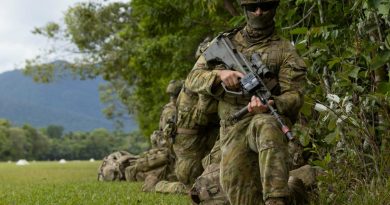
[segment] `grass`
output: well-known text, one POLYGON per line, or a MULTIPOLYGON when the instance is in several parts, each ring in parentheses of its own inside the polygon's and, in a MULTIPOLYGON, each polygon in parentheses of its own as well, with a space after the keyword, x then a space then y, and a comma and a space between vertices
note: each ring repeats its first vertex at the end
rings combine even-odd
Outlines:
POLYGON ((15 163, 0 163, 0 205, 23 205, 28 204, 41 205, 71 205, 75 204, 79 205, 90 204, 96 205, 125 204, 160 205, 191 204, 188 196, 178 195, 169 195, 154 193, 145 193, 140 191, 142 183, 114 182, 97 182, 97 168, 101 162, 93 162, 79 161, 77 162, 69 162, 65 164, 61 164, 57 162, 34 162, 26 166, 16 166, 15 163))

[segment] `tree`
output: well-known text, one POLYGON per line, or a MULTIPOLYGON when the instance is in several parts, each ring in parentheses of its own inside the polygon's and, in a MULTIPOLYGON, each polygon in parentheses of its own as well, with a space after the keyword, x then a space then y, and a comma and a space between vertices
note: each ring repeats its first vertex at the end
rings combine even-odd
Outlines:
POLYGON ((12 150, 11 152, 12 148, 11 143, 8 132, 8 128, 3 126, 0 126, 0 160, 12 160, 12 155, 11 157, 12 150))
MULTIPOLYGON (((224 8, 234 13, 233 9, 236 1, 210 1, 209 5, 201 1, 190 2, 176 1, 161 1, 149 2, 133 0, 130 4, 114 3, 104 6, 98 3, 83 3, 77 4, 66 12, 65 17, 66 28, 62 29, 55 23, 49 23, 45 27, 36 29, 34 33, 43 35, 51 39, 66 39, 77 47, 75 52, 82 54, 82 58, 66 66, 82 77, 90 77, 101 76, 110 82, 110 88, 116 92, 128 113, 134 113, 143 134, 147 136, 157 127, 161 107, 169 99, 164 94, 164 89, 171 79, 184 78, 190 69, 195 60, 193 56, 198 45, 206 36, 211 36, 222 30, 230 28, 233 23, 227 23, 232 16, 224 8)), ((37 58, 28 61, 25 72, 41 82, 47 82, 51 80, 54 73, 53 68, 42 59, 37 58)), ((109 116, 114 117, 115 111, 111 106, 105 111, 109 116)))
POLYGON ((49 138, 56 139, 60 139, 62 136, 63 135, 64 127, 59 125, 50 125, 46 128, 45 132, 49 138))
POLYGON ((31 150, 31 144, 27 139, 25 131, 23 129, 16 127, 10 127, 8 131, 8 136, 10 144, 9 143, 10 149, 10 156, 12 160, 15 160, 23 158, 28 159, 32 159, 31 154, 30 156, 31 150))
POLYGON ((94 130, 90 133, 89 134, 84 143, 84 148, 82 154, 84 155, 83 158, 97 158, 101 159, 109 153, 111 153, 114 141, 113 136, 105 129, 98 129, 94 130))
POLYGON ((44 158, 46 155, 48 151, 50 146, 50 142, 47 136, 38 131, 34 128, 29 125, 24 125, 22 128, 25 132, 28 143, 31 144, 31 150, 29 150, 29 154, 28 157, 29 159, 40 160, 46 160, 46 158, 44 158))

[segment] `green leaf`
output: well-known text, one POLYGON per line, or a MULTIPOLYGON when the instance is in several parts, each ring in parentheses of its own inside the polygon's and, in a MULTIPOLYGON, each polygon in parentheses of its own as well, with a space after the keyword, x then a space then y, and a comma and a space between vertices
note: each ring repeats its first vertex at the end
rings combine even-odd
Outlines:
POLYGON ((336 120, 330 120, 328 124, 328 130, 334 130, 336 127, 336 120))
POLYGON ((307 133, 306 133, 300 137, 300 141, 304 147, 309 145, 310 141, 310 135, 307 133))
POLYGON ((355 84, 353 84, 353 88, 356 92, 357 91, 361 93, 364 92, 364 88, 362 86, 355 84))
POLYGON ((327 167, 325 162, 324 161, 316 160, 311 163, 315 166, 316 166, 320 167, 324 169, 328 168, 327 167))
POLYGON ((390 83, 388 82, 381 82, 378 84, 377 91, 378 92, 384 94, 388 94, 390 90, 390 83))
POLYGON ((386 17, 390 16, 389 15, 390 9, 390 2, 384 3, 386 2, 382 2, 377 8, 378 8, 378 13, 386 17))
POLYGON ((324 158, 323 160, 316 160, 312 161, 312 164, 316 166, 320 167, 326 170, 328 169, 328 165, 331 161, 332 158, 331 157, 330 153, 327 153, 327 154, 324 158))
POLYGON ((334 145, 338 140, 339 138, 339 134, 338 130, 336 130, 333 132, 328 134, 324 139, 325 142, 330 145, 334 145))
POLYGON ((334 66, 335 65, 341 62, 341 59, 337 57, 332 58, 330 61, 328 61, 329 68, 333 68, 334 66))
POLYGON ((386 36, 385 43, 386 48, 390 50, 390 33, 386 36))
POLYGON ((324 161, 327 165, 328 164, 331 162, 331 156, 329 152, 328 152, 324 159, 324 161))
POLYGON ((378 55, 372 60, 371 67, 374 71, 375 70, 382 67, 387 63, 389 63, 390 55, 390 51, 385 51, 385 52, 378 55))
POLYGON ((290 31, 290 34, 294 35, 295 33, 295 35, 300 34, 306 34, 308 30, 306 27, 298 27, 300 28, 296 28, 290 31))
POLYGON ((300 111, 302 113, 307 117, 310 117, 312 113, 313 105, 314 104, 313 99, 307 96, 305 96, 304 103, 300 111))
POLYGON ((358 76, 360 69, 359 67, 355 67, 351 72, 349 72, 348 76, 355 79, 358 79, 358 76))

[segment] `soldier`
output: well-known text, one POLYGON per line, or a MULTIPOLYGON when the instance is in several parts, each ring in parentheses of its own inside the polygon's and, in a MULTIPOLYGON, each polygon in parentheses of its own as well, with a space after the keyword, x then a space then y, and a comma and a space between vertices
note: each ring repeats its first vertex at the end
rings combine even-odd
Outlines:
MULTIPOLYGON (((221 184, 228 197, 232 205, 244 204, 248 205, 255 204, 278 205, 288 204, 290 192, 288 186, 289 170, 287 140, 274 116, 270 115, 268 106, 262 104, 259 98, 248 95, 237 95, 226 92, 221 84, 222 83, 230 90, 237 90, 239 86, 239 79, 244 77, 243 73, 210 64, 202 54, 185 81, 185 87, 201 94, 219 98, 218 111, 221 122, 220 138, 222 155, 221 164, 221 184), (230 116, 248 104, 248 113, 237 122, 230 121, 230 116)), ((270 88, 273 97, 267 103, 274 106, 283 118, 287 125, 291 126, 295 121, 300 108, 303 104, 303 93, 306 71, 306 67, 303 61, 298 55, 289 41, 281 39, 275 32, 275 26, 274 17, 280 0, 240 0, 246 19, 246 26, 224 34, 229 37, 236 49, 248 57, 255 53, 259 54, 269 70, 275 74, 276 85, 270 88)))
MULTIPOLYGON (((217 115, 217 102, 214 98, 207 95, 198 94, 183 86, 178 98, 177 105, 178 115, 176 140, 173 146, 176 158, 175 172, 178 180, 190 188, 195 181, 196 178, 203 173, 202 160, 211 150, 217 140, 219 129, 219 119, 217 115)), ((194 58, 198 58, 207 46, 210 38, 206 38, 198 47, 194 58)))
MULTIPOLYGON (((178 116, 176 140, 173 146, 177 158, 176 161, 175 172, 180 182, 181 182, 187 185, 192 185, 196 178, 203 172, 202 159, 209 153, 215 142, 218 135, 218 131, 219 127, 217 118, 209 123, 206 119, 205 112, 209 112, 206 110, 202 110, 202 108, 212 108, 213 105, 208 106, 209 103, 213 104, 213 99, 211 99, 207 96, 200 96, 185 88, 184 89, 179 96, 178 103, 178 116)), ((216 107, 215 101, 213 106, 216 107)))
POLYGON ((154 185, 159 181, 165 179, 173 181, 177 179, 176 178, 173 173, 175 160, 175 156, 172 149, 172 142, 176 128, 176 100, 180 90, 181 90, 183 82, 179 80, 171 80, 165 91, 170 95, 170 102, 164 106, 160 119, 159 125, 159 129, 153 133, 151 137, 152 149, 143 153, 132 166, 127 167, 125 173, 127 181, 145 181, 143 189, 145 191, 150 191, 154 189, 154 185))
POLYGON ((181 89, 183 84, 182 80, 171 80, 168 85, 166 89, 166 93, 170 95, 170 102, 165 105, 160 116, 159 126, 158 130, 153 132, 151 136, 151 140, 152 148, 165 147, 168 142, 172 146, 172 142, 175 132, 175 127, 177 115, 176 104, 177 98, 181 89))
MULTIPOLYGON (((173 144, 174 152, 176 156, 175 173, 179 181, 177 182, 173 182, 161 181, 156 184, 155 189, 156 192, 169 193, 187 193, 195 180, 203 171, 202 162, 202 158, 209 153, 218 135, 219 121, 216 110, 217 106, 217 101, 207 96, 197 94, 184 87, 183 87, 179 95, 177 102, 177 117, 178 119, 176 124, 175 143, 173 144)), ((211 38, 206 38, 198 47, 194 58, 198 58, 207 46, 207 45, 211 38)))

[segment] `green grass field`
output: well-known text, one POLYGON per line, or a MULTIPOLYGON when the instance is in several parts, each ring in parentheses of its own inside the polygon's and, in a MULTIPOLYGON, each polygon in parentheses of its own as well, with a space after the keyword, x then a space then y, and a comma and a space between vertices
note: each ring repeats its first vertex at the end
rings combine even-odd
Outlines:
POLYGON ((13 163, 0 163, 0 205, 14 205, 37 204, 47 205, 51 204, 55 205, 70 204, 80 205, 89 204, 97 205, 122 204, 162 205, 169 204, 191 204, 188 196, 178 195, 170 195, 154 193, 145 193, 140 191, 142 183, 114 182, 97 182, 97 169, 100 162, 75 161, 62 164, 55 162, 33 162, 26 166, 18 166, 13 163))

